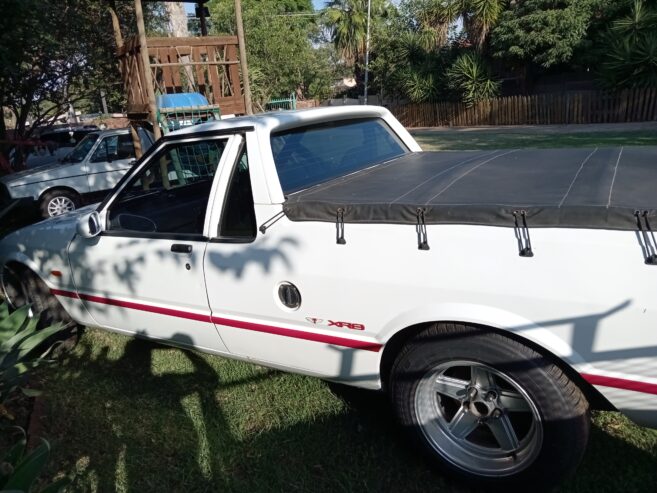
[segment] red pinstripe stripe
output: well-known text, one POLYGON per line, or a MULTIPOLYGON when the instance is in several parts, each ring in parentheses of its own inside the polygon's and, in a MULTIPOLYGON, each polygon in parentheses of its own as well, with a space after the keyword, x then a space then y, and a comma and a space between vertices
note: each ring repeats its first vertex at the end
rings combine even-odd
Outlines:
POLYGON ((201 314, 139 303, 124 301, 86 294, 78 294, 74 292, 53 289, 51 292, 56 295, 70 297, 96 303, 126 308, 153 313, 165 315, 180 318, 210 323, 211 321, 209 314, 201 314))
POLYGON ((638 392, 657 395, 657 384, 656 384, 613 377, 583 373, 581 375, 585 380, 594 385, 602 386, 638 392))
POLYGON ((345 338, 322 334, 289 329, 285 328, 254 323, 223 318, 213 316, 212 321, 219 324, 236 328, 300 339, 358 349, 377 352, 382 348, 381 344, 345 338))
POLYGON ((210 323, 215 323, 235 328, 248 330, 304 340, 329 344, 356 349, 378 352, 382 348, 381 344, 297 330, 230 319, 166 308, 133 302, 124 301, 86 294, 78 294, 74 292, 56 289, 51 289, 51 293, 55 295, 84 300, 91 302, 132 309, 181 318, 210 323))

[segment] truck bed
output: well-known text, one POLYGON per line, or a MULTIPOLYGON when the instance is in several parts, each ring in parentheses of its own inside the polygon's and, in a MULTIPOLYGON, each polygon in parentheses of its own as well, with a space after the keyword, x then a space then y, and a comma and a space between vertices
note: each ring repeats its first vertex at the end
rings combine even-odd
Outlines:
POLYGON ((657 149, 646 147, 516 150, 452 152, 422 152, 409 154, 287 196, 284 211, 290 220, 335 222, 338 216, 346 223, 378 223, 417 224, 421 217, 425 224, 465 224, 515 227, 516 216, 523 213, 529 227, 550 227, 637 230, 639 217, 649 220, 657 214, 657 149))

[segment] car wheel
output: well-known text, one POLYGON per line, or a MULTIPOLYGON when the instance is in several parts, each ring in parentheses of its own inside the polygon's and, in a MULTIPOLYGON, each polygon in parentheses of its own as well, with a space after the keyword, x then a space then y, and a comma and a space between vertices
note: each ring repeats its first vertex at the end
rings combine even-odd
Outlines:
POLYGON ((73 211, 79 207, 81 201, 79 196, 74 192, 67 190, 54 190, 45 193, 42 198, 40 204, 40 210, 42 217, 47 218, 64 214, 73 211))
POLYGON ((3 269, 2 280, 4 293, 12 308, 16 309, 26 305, 30 305, 30 316, 40 315, 40 325, 44 327, 57 322, 70 323, 71 319, 55 296, 51 294, 49 289, 43 281, 31 270, 18 264, 9 264, 3 269))
POLYGON ((451 475, 487 490, 510 491, 548 490, 573 472, 583 456, 588 438, 590 425, 587 401, 578 387, 549 359, 517 341, 484 329, 456 324, 435 324, 413 338, 400 352, 391 371, 390 396, 399 421, 411 440, 422 448, 441 469, 451 475))

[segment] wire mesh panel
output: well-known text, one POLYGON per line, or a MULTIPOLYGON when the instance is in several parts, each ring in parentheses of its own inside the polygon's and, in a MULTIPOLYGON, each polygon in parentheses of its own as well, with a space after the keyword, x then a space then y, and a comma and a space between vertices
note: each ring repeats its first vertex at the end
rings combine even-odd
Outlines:
POLYGON ((205 105, 207 106, 189 107, 177 107, 167 108, 169 107, 158 108, 158 121, 164 134, 186 127, 215 120, 220 120, 221 116, 221 112, 218 105, 205 105))
POLYGON ((214 176, 224 146, 222 141, 218 142, 215 141, 184 145, 173 149, 169 155, 170 161, 168 165, 169 174, 174 173, 180 184, 185 184, 209 177, 214 176))

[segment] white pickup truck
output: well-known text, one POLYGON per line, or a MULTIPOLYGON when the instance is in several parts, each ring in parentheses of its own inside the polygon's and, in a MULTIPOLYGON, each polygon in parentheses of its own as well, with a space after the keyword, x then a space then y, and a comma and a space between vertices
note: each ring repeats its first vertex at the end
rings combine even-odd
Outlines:
POLYGON ((75 322, 389 393, 398 420, 410 438, 447 472, 491 490, 547 488, 574 471, 587 446, 590 408, 618 409, 643 426, 657 426, 657 264, 651 227, 657 208, 657 172, 650 151, 639 148, 425 153, 396 119, 384 108, 362 106, 264 114, 209 123, 172 133, 155 144, 101 203, 13 232, 0 243, 3 290, 15 305, 26 303, 56 311, 60 305, 75 322))

